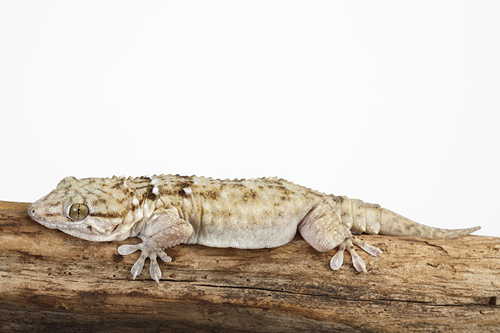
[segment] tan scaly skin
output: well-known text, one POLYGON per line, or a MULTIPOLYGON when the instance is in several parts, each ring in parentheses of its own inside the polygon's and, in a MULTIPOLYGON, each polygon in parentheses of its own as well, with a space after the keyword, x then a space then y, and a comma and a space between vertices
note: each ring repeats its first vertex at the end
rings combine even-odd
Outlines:
POLYGON ((306 241, 318 251, 323 252, 338 248, 330 263, 332 269, 337 270, 341 267, 345 248, 351 254, 355 268, 362 273, 366 271, 365 265, 354 249, 355 244, 373 256, 380 255, 382 251, 355 238, 353 234, 365 233, 398 236, 417 236, 429 238, 453 238, 468 235, 480 227, 452 230, 428 227, 412 221, 377 205, 365 203, 359 200, 325 194, 276 178, 265 178, 246 180, 220 180, 193 176, 162 175, 149 177, 129 178, 122 177, 77 179, 73 177, 67 177, 60 182, 57 188, 28 208, 29 215, 37 222, 51 229, 58 229, 73 236, 91 241, 118 241, 138 236, 143 242, 137 245, 123 245, 118 248, 120 255, 127 255, 141 249, 142 254, 130 271, 134 279, 141 273, 146 258, 150 258, 150 276, 159 283, 161 272, 156 257, 168 262, 172 260, 163 250, 182 243, 204 245, 214 247, 230 247, 246 249, 269 248, 281 246, 292 240, 298 230, 306 241))

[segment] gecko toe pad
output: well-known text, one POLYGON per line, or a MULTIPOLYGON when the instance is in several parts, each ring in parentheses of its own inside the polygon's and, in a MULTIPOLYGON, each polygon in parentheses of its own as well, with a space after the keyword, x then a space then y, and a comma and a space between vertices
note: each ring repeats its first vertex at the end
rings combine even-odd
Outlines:
POLYGON ((330 265, 331 269, 336 270, 340 269, 343 263, 343 255, 345 250, 347 249, 351 255, 353 263, 353 265, 358 272, 366 272, 366 266, 364 262, 355 250, 354 245, 356 245, 371 255, 376 256, 382 253, 381 250, 358 239, 354 238, 349 238, 340 244, 337 253, 331 258, 330 265))
POLYGON ((138 250, 142 251, 141 255, 132 267, 131 270, 132 277, 134 280, 141 273, 144 266, 145 261, 149 256, 150 262, 150 272, 151 278, 155 280, 158 284, 162 274, 161 270, 157 261, 157 256, 165 262, 169 262, 173 259, 165 253, 162 249, 154 247, 150 242, 145 241, 143 243, 135 245, 123 245, 118 248, 118 253, 122 255, 127 255, 135 252, 138 250))

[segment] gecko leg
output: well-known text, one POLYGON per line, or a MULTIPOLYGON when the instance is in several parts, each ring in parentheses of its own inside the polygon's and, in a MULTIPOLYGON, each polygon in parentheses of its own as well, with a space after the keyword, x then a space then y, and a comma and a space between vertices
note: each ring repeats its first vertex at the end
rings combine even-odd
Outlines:
POLYGON ((131 269, 131 273, 134 280, 140 274, 143 268, 145 260, 149 257, 150 261, 150 275, 158 284, 162 274, 157 261, 157 256, 165 262, 169 262, 173 259, 165 253, 164 249, 177 245, 186 241, 191 235, 193 231, 191 224, 171 214, 166 214, 156 214, 152 216, 150 220, 146 223, 138 236, 143 242, 136 245, 123 245, 118 248, 119 254, 124 255, 130 254, 138 250, 142 251, 141 255, 131 269))
POLYGON ((355 250, 354 245, 358 246, 375 257, 383 252, 381 250, 353 237, 349 229, 341 223, 340 216, 331 210, 330 206, 320 204, 312 209, 301 222, 298 228, 300 233, 307 242, 319 252, 326 252, 338 247, 338 251, 332 258, 330 262, 330 266, 333 270, 337 270, 342 266, 344 257, 344 251, 347 249, 351 255, 354 267, 360 272, 366 272, 366 265, 355 250))

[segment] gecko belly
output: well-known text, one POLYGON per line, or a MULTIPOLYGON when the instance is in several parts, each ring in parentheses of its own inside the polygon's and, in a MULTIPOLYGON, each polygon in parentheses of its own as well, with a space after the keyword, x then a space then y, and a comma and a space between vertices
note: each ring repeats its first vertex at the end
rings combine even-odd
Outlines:
POLYGON ((197 234, 190 238, 187 243, 194 243, 207 246, 225 248, 229 247, 245 249, 271 248, 281 246, 291 241, 294 237, 297 231, 297 223, 289 221, 283 221, 279 219, 271 220, 266 219, 258 222, 251 220, 233 220, 219 221, 215 223, 204 223, 197 234))

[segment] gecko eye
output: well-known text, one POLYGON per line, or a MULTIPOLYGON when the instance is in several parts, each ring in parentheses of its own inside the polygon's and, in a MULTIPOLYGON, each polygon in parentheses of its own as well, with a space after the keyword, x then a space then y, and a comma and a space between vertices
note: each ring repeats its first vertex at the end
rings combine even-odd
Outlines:
POLYGON ((82 204, 76 203, 71 206, 69 212, 69 217, 75 221, 79 221, 84 219, 88 216, 89 212, 88 206, 84 204, 82 204))

